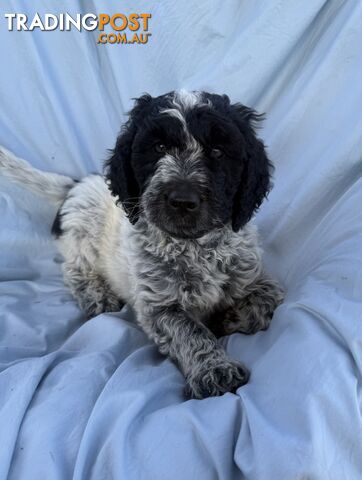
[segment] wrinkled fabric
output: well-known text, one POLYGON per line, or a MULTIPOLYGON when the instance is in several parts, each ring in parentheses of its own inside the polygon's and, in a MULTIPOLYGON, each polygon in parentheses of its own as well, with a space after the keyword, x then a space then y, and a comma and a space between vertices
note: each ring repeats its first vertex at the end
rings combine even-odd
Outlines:
POLYGON ((56 207, 0 177, 0 479, 103 480, 236 479, 261 480, 362 480, 361 374, 362 370, 362 87, 362 2, 313 0, 309 2, 217 0, 148 2, 139 0, 53 1, 8 0, 1 5, 0 143, 39 168, 64 173, 78 179, 89 172, 100 171, 134 97, 146 91, 154 95, 182 87, 222 93, 267 114, 260 134, 275 165, 274 188, 256 216, 265 251, 264 260, 268 269, 287 288, 285 303, 277 309, 269 330, 250 336, 235 334, 222 340, 230 356, 247 364, 253 373, 249 383, 233 394, 197 401, 184 398, 184 378, 173 363, 162 356, 137 326, 128 308, 119 313, 101 315, 87 322, 61 279, 60 259, 49 232, 56 207), (151 12, 149 44, 145 45, 96 45, 97 32, 7 32, 3 13, 20 12, 32 16, 36 13, 151 12))

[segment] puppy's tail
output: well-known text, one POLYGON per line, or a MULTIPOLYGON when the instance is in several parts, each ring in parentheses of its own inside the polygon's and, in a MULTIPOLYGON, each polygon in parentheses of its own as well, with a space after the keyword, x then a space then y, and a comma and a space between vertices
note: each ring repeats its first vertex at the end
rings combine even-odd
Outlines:
POLYGON ((36 193, 46 197, 53 202, 57 203, 61 203, 65 198, 70 189, 75 185, 75 181, 69 177, 54 173, 44 172, 33 167, 24 160, 17 157, 12 153, 0 145, 0 175, 4 176, 36 193))

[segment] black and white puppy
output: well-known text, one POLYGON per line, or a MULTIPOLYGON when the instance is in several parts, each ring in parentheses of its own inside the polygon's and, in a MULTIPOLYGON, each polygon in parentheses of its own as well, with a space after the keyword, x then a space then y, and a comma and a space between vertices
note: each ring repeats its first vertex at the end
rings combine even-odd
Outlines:
POLYGON ((105 311, 118 311, 122 302, 127 302, 134 308, 138 322, 164 355, 168 355, 176 362, 186 378, 187 390, 192 397, 199 398, 231 392, 247 382, 249 374, 243 365, 228 358, 217 341, 217 336, 234 332, 253 333, 268 326, 274 310, 283 298, 282 289, 263 271, 256 227, 249 222, 269 190, 271 166, 262 143, 255 135, 254 126, 259 117, 253 110, 240 104, 231 104, 228 96, 180 90, 154 98, 147 94, 137 99, 105 168, 105 176, 90 175, 78 182, 58 174, 41 172, 4 149, 0 148, 0 173, 59 203, 60 207, 53 226, 53 232, 64 259, 63 268, 65 282, 89 317, 105 311))

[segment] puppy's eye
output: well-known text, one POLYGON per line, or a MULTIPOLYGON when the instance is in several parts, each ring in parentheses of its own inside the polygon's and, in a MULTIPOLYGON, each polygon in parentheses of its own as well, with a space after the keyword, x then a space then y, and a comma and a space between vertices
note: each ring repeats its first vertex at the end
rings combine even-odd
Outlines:
POLYGON ((211 151, 211 156, 216 159, 221 158, 223 155, 223 151, 221 149, 217 148, 213 148, 211 151))
POLYGON ((166 146, 164 144, 160 143, 159 143, 157 144, 156 144, 154 148, 155 148, 155 150, 159 153, 165 153, 166 151, 166 146))

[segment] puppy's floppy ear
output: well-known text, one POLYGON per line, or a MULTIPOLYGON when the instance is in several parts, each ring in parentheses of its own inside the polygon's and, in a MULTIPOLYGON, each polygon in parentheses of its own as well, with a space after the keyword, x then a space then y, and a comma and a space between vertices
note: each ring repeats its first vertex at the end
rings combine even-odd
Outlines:
POLYGON ((131 223, 136 223, 139 216, 139 207, 140 187, 135 177, 132 165, 132 147, 138 128, 140 122, 146 113, 148 105, 152 99, 151 95, 145 94, 136 100, 133 108, 129 113, 129 119, 123 126, 120 135, 118 136, 115 148, 111 152, 111 156, 105 163, 105 177, 108 185, 111 192, 122 205, 131 223))
POLYGON ((254 110, 239 104, 231 105, 232 117, 234 121, 237 125, 244 138, 244 149, 242 153, 243 159, 243 168, 239 185, 234 198, 232 217, 232 228, 236 232, 250 220, 254 212, 258 209, 271 187, 271 173, 273 168, 267 156, 263 142, 256 137, 255 128, 257 122, 263 119, 263 115, 257 114, 254 110))

